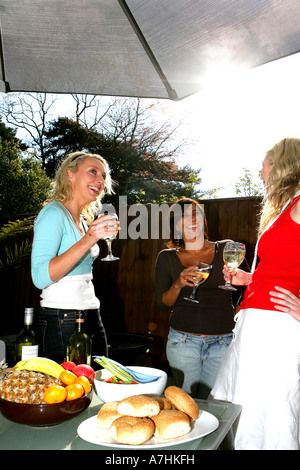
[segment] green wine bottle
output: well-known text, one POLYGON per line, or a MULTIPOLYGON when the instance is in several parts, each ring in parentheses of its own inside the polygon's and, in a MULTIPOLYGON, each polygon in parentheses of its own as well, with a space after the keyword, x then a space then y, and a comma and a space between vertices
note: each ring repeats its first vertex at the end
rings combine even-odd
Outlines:
POLYGON ((33 308, 25 308, 24 321, 24 327, 17 337, 16 342, 16 362, 23 360, 26 360, 33 357, 38 357, 38 352, 39 344, 38 346, 37 336, 32 326, 33 320, 33 308))
POLYGON ((76 314, 75 323, 76 327, 75 331, 69 339, 67 345, 67 361, 72 361, 77 365, 82 364, 86 364, 91 365, 91 339, 84 331, 85 320, 85 316, 83 312, 79 311, 76 314))

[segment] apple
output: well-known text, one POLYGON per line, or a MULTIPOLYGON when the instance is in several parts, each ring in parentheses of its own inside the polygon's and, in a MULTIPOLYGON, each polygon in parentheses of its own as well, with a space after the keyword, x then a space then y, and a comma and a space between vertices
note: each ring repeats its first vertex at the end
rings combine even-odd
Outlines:
POLYGON ((76 364, 74 362, 70 361, 66 361, 61 364, 61 366, 66 370, 73 371, 73 370, 76 366, 76 364))
POLYGON ((91 366, 84 364, 79 364, 81 365, 77 365, 72 371, 76 376, 83 376, 87 377, 90 381, 93 381, 95 376, 95 372, 93 368, 91 366))

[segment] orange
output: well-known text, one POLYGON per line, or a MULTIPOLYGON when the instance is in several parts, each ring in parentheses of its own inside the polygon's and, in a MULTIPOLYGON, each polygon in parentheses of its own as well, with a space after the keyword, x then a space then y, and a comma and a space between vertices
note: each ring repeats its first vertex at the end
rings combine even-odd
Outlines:
POLYGON ((68 385, 66 388, 67 395, 66 400, 69 401, 79 398, 84 394, 84 390, 83 386, 77 383, 73 383, 75 384, 68 385))
POLYGON ((60 380, 66 385, 70 385, 75 383, 77 376, 72 372, 68 370, 63 370, 65 371, 62 371, 59 377, 60 380))
POLYGON ((67 393, 66 389, 62 386, 58 385, 53 385, 46 389, 45 393, 44 394, 44 399, 45 403, 50 404, 59 403, 63 402, 66 398, 67 397, 67 393))
POLYGON ((86 394, 90 393, 91 389, 91 385, 89 379, 87 377, 83 376, 80 376, 76 378, 76 383, 81 384, 84 389, 84 393, 86 394))

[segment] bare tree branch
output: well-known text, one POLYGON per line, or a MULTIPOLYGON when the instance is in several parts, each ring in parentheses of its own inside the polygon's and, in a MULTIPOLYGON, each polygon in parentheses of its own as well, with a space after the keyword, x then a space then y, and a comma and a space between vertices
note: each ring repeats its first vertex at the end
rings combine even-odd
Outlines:
POLYGON ((50 112, 53 108, 57 98, 53 95, 48 95, 44 93, 38 93, 34 94, 30 93, 23 93, 21 94, 13 94, 5 97, 0 106, 0 114, 3 121, 19 129, 22 135, 22 139, 26 141, 32 147, 37 150, 36 154, 41 161, 43 167, 45 164, 45 131, 50 112))

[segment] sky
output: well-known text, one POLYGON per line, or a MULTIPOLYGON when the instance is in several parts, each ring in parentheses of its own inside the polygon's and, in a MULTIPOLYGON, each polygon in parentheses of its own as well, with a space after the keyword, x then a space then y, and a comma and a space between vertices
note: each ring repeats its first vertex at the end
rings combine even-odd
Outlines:
POLYGON ((259 173, 265 152, 277 142, 286 137, 300 137, 300 54, 296 54, 250 70, 222 70, 213 78, 208 80, 201 92, 175 103, 170 102, 167 106, 167 110, 173 118, 183 118, 181 133, 194 142, 189 154, 182 158, 183 163, 188 163, 195 169, 201 168, 202 189, 220 188, 217 192, 218 197, 236 197, 235 184, 244 174, 244 167, 250 170, 255 183, 260 183, 259 173))

